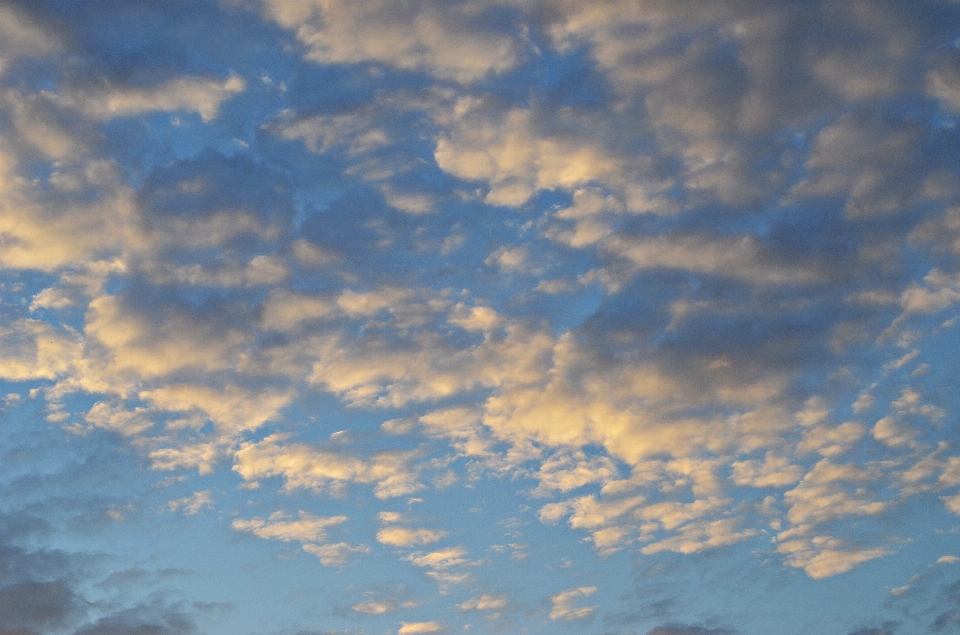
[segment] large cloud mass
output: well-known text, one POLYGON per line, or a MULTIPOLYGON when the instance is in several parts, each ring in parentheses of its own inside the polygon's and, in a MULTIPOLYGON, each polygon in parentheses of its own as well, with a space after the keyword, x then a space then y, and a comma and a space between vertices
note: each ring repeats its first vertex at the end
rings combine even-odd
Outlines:
MULTIPOLYGON (((532 624, 639 624, 650 633, 760 632, 772 613, 728 612, 675 598, 645 605, 594 575, 604 561, 650 563, 636 583, 723 558, 813 592, 880 559, 920 566, 919 543, 930 568, 889 592, 900 602, 926 588, 929 604, 881 609, 937 631, 957 617, 937 604, 952 596, 938 537, 954 531, 960 506, 955 393, 960 234, 958 6, 955 2, 598 0, 374 2, 255 0, 171 4, 99 0, 83 7, 47 0, 0 3, 0 393, 0 409, 17 467, 1 468, 2 514, 36 517, 42 531, 0 533, 0 573, 0 603, 0 633, 193 633, 220 610, 170 594, 161 575, 145 574, 157 592, 110 597, 102 569, 82 564, 121 523, 154 515, 194 528, 207 519, 226 543, 288 560, 308 553, 339 572, 390 563, 355 580, 329 610, 337 630, 363 623, 402 633, 449 632, 478 618, 498 632, 532 624), (93 471, 100 455, 137 474, 112 501, 80 496, 100 512, 56 511, 88 482, 63 475, 93 471), (89 451, 77 464, 35 454, 37 435, 52 435, 64 453, 89 451), (514 599, 508 569, 550 580, 514 599), (426 605, 399 577, 429 586, 441 599, 426 605), (574 565, 571 538, 589 545, 589 564, 574 565), (928 525, 916 522, 918 509, 936 509, 928 525), (60 473, 54 490, 35 487, 60 473)), ((321 628, 307 609, 276 628, 321 628)), ((837 623, 848 629, 882 619, 864 609, 837 623)), ((127 564, 163 557, 123 546, 127 564)))

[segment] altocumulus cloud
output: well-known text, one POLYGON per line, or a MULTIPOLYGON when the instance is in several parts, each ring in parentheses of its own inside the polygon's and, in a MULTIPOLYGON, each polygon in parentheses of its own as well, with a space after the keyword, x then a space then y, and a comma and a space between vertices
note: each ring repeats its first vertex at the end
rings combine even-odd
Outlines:
POLYGON ((0 2, 0 490, 0 630, 27 633, 360 632, 539 631, 623 622, 650 635, 698 635, 800 630, 943 631, 956 622, 951 536, 960 514, 955 351, 960 301, 959 7, 948 0, 828 2, 605 0, 350 2, 335 0, 212 0, 200 2, 0 2), (123 573, 137 584, 110 586, 123 573))

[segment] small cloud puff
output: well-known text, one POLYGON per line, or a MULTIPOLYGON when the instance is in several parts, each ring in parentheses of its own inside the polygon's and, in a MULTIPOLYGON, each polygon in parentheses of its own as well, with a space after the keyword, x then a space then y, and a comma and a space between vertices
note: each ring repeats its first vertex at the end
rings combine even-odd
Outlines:
POLYGON ((456 608, 461 611, 486 611, 502 609, 508 605, 509 601, 506 595, 483 594, 456 605, 456 608))
POLYGON ((303 550, 316 556, 324 566, 339 566, 345 564, 352 553, 370 553, 370 548, 364 545, 351 545, 345 542, 338 543, 321 545, 311 544, 307 544, 303 545, 303 550))
POLYGON ((600 607, 594 606, 573 607, 573 602, 580 597, 590 596, 596 592, 596 587, 581 586, 563 591, 550 597, 552 608, 549 615, 551 620, 567 620, 567 621, 586 618, 593 614, 600 607))
POLYGON ((260 517, 255 517, 251 519, 236 519, 231 523, 234 530, 250 532, 261 538, 285 541, 314 542, 323 542, 326 538, 326 530, 330 527, 344 523, 349 519, 345 516, 335 516, 331 517, 317 516, 300 510, 298 520, 287 520, 286 515, 281 512, 275 512, 266 520, 260 517))
POLYGON ((445 631, 445 626, 438 622, 434 621, 428 622, 401 622, 402 626, 398 631, 398 635, 414 635, 428 633, 439 633, 445 631))
POLYGON ((204 509, 213 507, 213 498, 210 490, 206 490, 197 492, 190 496, 168 502, 168 507, 171 512, 182 511, 186 515, 195 515, 204 509))
POLYGON ((398 607, 397 602, 390 600, 376 600, 361 603, 351 607, 352 611, 372 615, 378 615, 396 611, 398 607))
POLYGON ((403 547, 428 544, 436 542, 448 534, 448 532, 436 530, 422 529, 411 529, 403 527, 388 527, 378 531, 376 537, 379 542, 392 546, 403 547))
POLYGON ((197 112, 205 122, 218 116, 222 102, 245 89, 246 83, 240 76, 233 75, 224 80, 190 77, 179 78, 153 87, 124 87, 107 85, 82 87, 68 92, 60 99, 65 106, 75 108, 88 117, 99 120, 105 120, 157 111, 170 111, 185 110, 197 112))

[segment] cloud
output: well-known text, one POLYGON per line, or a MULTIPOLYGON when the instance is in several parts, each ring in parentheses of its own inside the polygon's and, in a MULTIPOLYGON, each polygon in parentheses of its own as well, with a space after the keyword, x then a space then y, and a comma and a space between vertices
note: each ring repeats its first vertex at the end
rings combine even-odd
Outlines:
POLYGON ((589 596, 595 593, 597 589, 596 587, 581 586, 563 591, 550 597, 552 607, 549 616, 551 620, 572 620, 587 618, 599 608, 596 606, 591 606, 573 607, 574 602, 577 598, 589 596))
POLYGON ((690 236, 675 236, 660 238, 615 236, 602 244, 612 254, 625 259, 639 270, 662 268, 675 268, 697 273, 736 278, 755 284, 807 284, 817 281, 822 275, 813 267, 804 267, 802 263, 781 264, 764 257, 763 247, 750 237, 720 240, 690 236))
POLYGON ((261 538, 285 541, 295 541, 307 543, 323 542, 326 538, 326 532, 328 528, 342 524, 348 520, 346 516, 323 517, 300 511, 297 520, 285 520, 285 515, 279 512, 272 515, 267 519, 256 517, 249 519, 236 519, 231 523, 234 530, 250 532, 261 538))
POLYGON ((656 627, 649 631, 646 635, 732 635, 735 631, 723 628, 713 629, 697 626, 668 625, 656 627))
POLYGON ((446 131, 438 140, 434 157, 440 168, 462 179, 487 182, 490 188, 484 199, 490 205, 521 206, 538 190, 573 189, 616 174, 621 169, 620 162, 597 145, 561 135, 549 136, 538 131, 539 123, 531 110, 513 108, 504 112, 494 104, 474 98, 462 98, 443 122, 446 131))
POLYGON ((291 330, 303 322, 311 320, 318 320, 337 315, 339 307, 335 302, 330 299, 297 294, 284 290, 273 290, 262 306, 262 313, 261 324, 263 328, 274 330, 291 330))
POLYGON ((733 481, 739 485, 749 485, 755 487, 784 487, 796 483, 804 474, 803 468, 797 465, 790 465, 788 460, 782 457, 777 457, 768 452, 763 462, 755 460, 736 462, 731 464, 733 471, 733 481))
POLYGON ((168 411, 187 412, 195 410, 201 411, 221 429, 228 432, 254 429, 277 417, 280 412, 291 400, 293 396, 291 392, 260 391, 254 392, 235 386, 227 386, 222 390, 216 390, 202 386, 178 384, 172 384, 157 389, 140 392, 139 397, 160 409, 168 411))
POLYGON ((173 111, 184 110, 197 112, 205 122, 217 117, 222 102, 245 89, 247 83, 238 76, 234 75, 224 80, 190 77, 177 78, 162 84, 150 87, 112 86, 108 84, 88 86, 67 91, 61 99, 64 106, 75 108, 88 117, 99 120, 107 120, 117 117, 127 117, 155 111, 173 111))
POLYGON ((0 589, 0 625, 12 629, 23 628, 25 633, 34 629, 46 629, 62 627, 66 624, 79 607, 80 598, 67 586, 61 582, 30 582, 14 583, 0 589))
POLYGON ((0 10, 0 68, 0 77, 12 62, 22 57, 38 57, 53 53, 61 49, 62 43, 55 34, 45 29, 23 12, 12 6, 5 5, 0 10))
MULTIPOLYGON (((804 437, 798 445, 798 450, 805 452, 815 451, 826 457, 832 457, 839 456, 863 437, 866 431, 866 426, 857 422, 846 422, 838 426, 817 425, 810 428, 806 431, 804 437)), ((858 403, 864 403, 858 398, 858 403)))
POLYGON ((148 452, 148 457, 151 462, 151 468, 155 470, 174 470, 182 468, 197 469, 200 474, 211 474, 217 461, 225 454, 227 448, 217 443, 206 443, 195 441, 175 447, 158 448, 148 452))
POLYGON ((190 635, 197 631, 192 615, 181 610, 177 607, 171 607, 152 605, 142 605, 116 614, 101 618, 91 624, 84 626, 76 631, 76 635, 120 635, 126 633, 150 632, 159 635, 190 635))
POLYGON ((952 495, 940 497, 944 504, 950 511, 959 516, 960 516, 960 493, 952 495))
POLYGON ((928 72, 925 78, 925 83, 928 93, 942 100, 945 106, 955 112, 960 112, 960 74, 957 70, 956 55, 941 55, 935 67, 928 72))
POLYGON ((190 496, 174 500, 168 501, 167 505, 171 512, 181 511, 186 515, 194 515, 199 513, 205 508, 212 508, 214 504, 211 491, 208 490, 196 492, 190 496))
POLYGON ((695 553, 702 550, 732 545, 758 534, 757 530, 749 529, 737 531, 742 523, 741 518, 726 518, 710 521, 699 521, 691 522, 680 527, 677 534, 666 539, 651 544, 641 549, 642 553, 650 554, 665 551, 672 551, 680 553, 695 553))
POLYGON ((852 218, 896 213, 920 199, 923 180, 931 162, 917 162, 916 157, 920 150, 920 128, 907 123, 880 121, 866 113, 844 115, 834 123, 819 132, 806 166, 812 173, 812 178, 797 185, 794 192, 802 196, 839 194, 846 198, 845 212, 852 218))
POLYGON ((0 356, 4 361, 0 369, 0 378, 10 381, 21 381, 41 379, 54 379, 68 372, 79 352, 79 344, 74 333, 59 331, 49 324, 38 320, 26 319, 13 321, 4 326, 0 324, 0 356))
MULTIPOLYGON (((0 375, 10 396, 0 400, 10 439, 30 439, 27 450, 3 450, 11 499, 40 510, 39 498, 73 506, 70 486, 45 487, 44 430, 103 450, 86 463, 109 468, 108 449, 133 448, 153 470, 198 470, 204 483, 233 476, 260 498, 332 496, 372 517, 388 497, 445 510, 440 527, 458 527, 455 483, 467 498, 493 484, 499 501, 523 506, 553 528, 502 527, 518 564, 539 532, 574 531, 604 559, 629 549, 654 560, 752 542, 691 561, 696 568, 751 550, 807 572, 791 582, 801 592, 918 538, 910 510, 929 499, 960 515, 960 464, 946 443, 953 409, 951 367, 937 356, 955 349, 952 314, 960 299, 960 182, 956 174, 958 71, 951 3, 857 0, 849 2, 461 1, 230 0, 181 11, 156 2, 74 4, 43 1, 0 5, 0 375)), ((82 597, 87 584, 65 576, 0 578, 0 595, 15 623, 0 630, 191 633, 199 628, 187 606, 82 597)), ((477 568, 476 543, 437 548, 453 532, 419 527, 414 513, 389 512, 373 530, 382 554, 438 581, 442 594, 477 568)), ((142 524, 164 509, 188 516, 213 507, 213 484, 141 502, 108 499, 49 514, 57 544, 100 540, 98 523, 142 524)), ((235 508, 229 517, 235 530, 298 545, 330 567, 375 549, 339 539, 348 516, 249 516, 235 508)), ((586 618, 598 607, 576 607, 595 587, 576 587, 552 596, 552 620, 586 618)), ((456 607, 490 620, 509 600, 474 588, 456 607)), ((351 620, 400 609, 390 598, 354 604, 351 620)), ((650 633, 707 635, 707 626, 667 625, 650 633)), ((110 486, 127 492, 160 475, 148 471, 110 486)), ((169 513, 155 531, 187 521, 169 513)), ((571 575, 602 565, 586 560, 571 575)), ((485 519, 479 499, 470 518, 485 519)))
POLYGON ((363 545, 351 545, 345 542, 329 544, 322 545, 308 544, 303 545, 303 550, 316 556, 324 566, 340 566, 346 563, 352 553, 370 553, 370 548, 363 545))
POLYGON ((489 266, 495 265, 502 271, 522 271, 525 267, 525 261, 527 257, 527 250, 522 247, 509 248, 507 247, 501 247, 490 254, 484 262, 489 266))
POLYGON ((557 452, 542 462, 536 475, 539 485, 532 493, 536 496, 544 496, 554 491, 567 492, 592 483, 599 483, 604 484, 617 478, 620 472, 616 463, 609 458, 600 456, 588 458, 583 452, 576 452, 572 454, 557 452))
POLYGON ((891 554, 891 550, 884 548, 859 548, 845 541, 828 536, 818 536, 808 541, 793 540, 780 543, 777 550, 787 556, 787 563, 795 567, 802 568, 812 579, 819 579, 847 572, 859 564, 891 554))
POLYGON ((434 621, 428 622, 401 622, 402 626, 398 631, 398 635, 412 635, 422 633, 436 633, 444 631, 445 627, 441 623, 434 621))
POLYGON ((366 614, 377 615, 396 611, 398 607, 396 602, 389 600, 375 600, 361 603, 353 606, 350 608, 354 611, 366 614))
POLYGON ((382 452, 374 454, 368 461, 302 444, 287 443, 285 435, 276 434, 268 436, 261 441, 242 443, 235 455, 234 470, 248 482, 274 476, 283 476, 285 481, 284 488, 288 490, 303 488, 319 491, 327 490, 353 482, 375 484, 374 492, 380 499, 407 495, 422 488, 409 464, 416 452, 382 452))
POLYGON ((439 582, 442 593, 449 584, 461 584, 467 581, 471 576, 461 568, 480 564, 476 561, 471 561, 465 557, 469 553, 463 546, 456 546, 442 549, 432 552, 416 552, 404 557, 404 559, 417 567, 428 569, 426 574, 439 582))
POLYGON ((467 82, 479 79, 488 74, 505 71, 515 64, 517 57, 516 43, 510 35, 490 27, 491 23, 483 15, 496 7, 480 2, 452 3, 438 1, 422 6, 403 6, 386 2, 360 7, 348 2, 297 2, 289 0, 263 0, 266 15, 294 33, 307 50, 306 58, 322 64, 342 64, 376 62, 407 70, 423 70, 438 77, 467 82))
MULTIPOLYGON (((0 216, 0 232, 4 237, 4 248, 0 254, 0 267, 54 271, 69 265, 93 265, 97 260, 112 261, 126 244, 136 245, 140 240, 135 229, 136 209, 130 188, 120 182, 116 163, 106 160, 82 161, 79 166, 65 165, 51 176, 53 188, 43 188, 19 176, 18 156, 7 140, 0 137, 0 192, 3 196, 3 212, 0 216)), ((70 134, 30 119, 26 104, 13 104, 19 132, 27 141, 54 159, 69 161, 83 158, 86 153, 85 143, 70 134)))
POLYGON ((503 317, 490 307, 484 306, 478 306, 468 307, 462 303, 458 303, 451 312, 451 317, 447 320, 452 324, 468 331, 490 331, 500 327, 504 322, 503 317))
MULTIPOLYGON (((249 336, 240 330, 183 313, 172 312, 164 316, 138 311, 123 299, 112 296, 100 296, 90 301, 84 334, 104 347, 106 363, 119 372, 128 371, 145 378, 164 376, 181 369, 192 368, 213 371, 236 367, 242 350, 249 342, 249 336)), ((165 390, 158 395, 174 394, 165 390)))
MULTIPOLYGON (((317 347, 309 351, 317 355, 309 382, 339 395, 346 401, 359 405, 400 406, 414 402, 434 401, 478 388, 532 382, 542 376, 544 358, 553 343, 549 335, 522 322, 506 326, 502 335, 489 338, 468 347, 457 347, 439 331, 399 332, 397 339, 374 331, 359 339, 347 338, 344 334, 317 342, 317 347)), ((347 298, 346 309, 359 316, 372 309, 367 298, 347 298)), ((415 313, 410 319, 419 318, 415 313)))
POLYGON ((505 595, 484 594, 468 600, 457 605, 457 609, 461 611, 483 611, 498 610, 504 608, 508 605, 509 601, 505 595))
POLYGON ((790 507, 787 516, 791 523, 798 525, 819 524, 850 515, 875 515, 889 508, 893 502, 875 498, 869 485, 878 483, 880 475, 879 465, 863 466, 854 463, 838 464, 822 458, 804 477, 797 486, 784 494, 784 500, 790 507))
POLYGON ((409 547, 409 546, 430 544, 436 542, 447 535, 448 532, 435 530, 423 529, 411 529, 403 527, 387 527, 378 531, 376 537, 380 543, 399 547, 409 547))
POLYGON ((893 447, 902 447, 909 446, 913 443, 914 432, 901 424, 894 417, 885 417, 877 421, 872 430, 872 434, 875 439, 886 445, 893 447))

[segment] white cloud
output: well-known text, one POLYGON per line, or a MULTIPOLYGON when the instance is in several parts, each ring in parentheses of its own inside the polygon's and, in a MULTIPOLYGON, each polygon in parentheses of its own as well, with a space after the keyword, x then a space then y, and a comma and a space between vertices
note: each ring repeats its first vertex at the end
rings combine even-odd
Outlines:
POLYGON ((871 488, 881 482, 881 472, 879 466, 862 466, 854 463, 838 464, 824 458, 812 468, 797 486, 784 494, 784 500, 790 507, 786 518, 795 525, 802 526, 825 523, 850 515, 876 515, 888 509, 893 503, 888 500, 878 500, 871 488))
POLYGON ((76 304, 70 293, 66 289, 54 287, 49 287, 36 294, 33 298, 30 305, 30 311, 33 312, 39 309, 46 309, 57 310, 70 307, 76 304))
POLYGON ((0 7, 0 76, 4 72, 11 61, 23 57, 40 57, 60 50, 62 46, 60 39, 37 24, 22 12, 11 6, 5 5, 0 7))
POLYGON ((596 587, 581 586, 563 591, 550 597, 552 607, 549 615, 551 620, 571 620, 580 619, 588 617, 596 611, 600 607, 592 606, 573 607, 574 603, 577 598, 589 596, 595 593, 597 589, 596 587))
POLYGON ((906 313, 912 313, 929 314, 941 311, 960 301, 960 277, 950 275, 935 269, 929 272, 923 279, 924 285, 913 283, 903 291, 900 302, 906 313))
POLYGON ((235 463, 233 469, 248 482, 274 476, 282 476, 285 480, 284 490, 303 488, 319 491, 327 490, 352 482, 375 484, 374 492, 380 499, 407 495, 422 488, 409 464, 416 452, 382 452, 374 454, 366 461, 350 456, 316 448, 303 444, 287 443, 287 437, 275 433, 258 442, 249 442, 242 444, 235 454, 235 463))
POLYGON ((441 586, 441 592, 450 584, 461 584, 469 580, 469 574, 463 571, 463 567, 474 566, 480 563, 476 561, 472 561, 467 558, 468 551, 463 546, 456 546, 425 553, 417 552, 404 557, 405 560, 418 567, 427 569, 426 574, 436 580, 441 586))
POLYGON ((296 33, 297 39, 308 48, 306 58, 324 64, 377 62, 407 70, 423 70, 438 77, 467 82, 479 79, 488 74, 501 72, 513 66, 517 57, 516 44, 511 36, 486 26, 482 15, 497 5, 473 0, 459 3, 433 2, 408 5, 380 0, 360 5, 342 0, 264 0, 266 14, 282 26, 296 33))
POLYGON ((555 453, 542 462, 539 470, 535 475, 540 485, 533 491, 533 495, 545 495, 553 491, 567 492, 591 483, 605 483, 616 479, 619 475, 619 471, 616 465, 609 457, 601 456, 588 457, 582 452, 576 452, 571 454, 563 453, 555 453))
POLYGON ((528 254, 526 248, 522 247, 508 247, 504 246, 499 248, 489 255, 484 261, 488 266, 492 266, 496 265, 501 271, 522 271, 525 267, 525 263, 528 254))
POLYGON ((169 501, 167 504, 171 512, 181 511, 186 515, 194 515, 206 508, 212 508, 214 504, 211 491, 208 490, 196 492, 190 496, 179 499, 169 501))
POLYGON ((960 112, 960 76, 955 65, 943 64, 928 72, 926 76, 926 85, 928 93, 942 100, 949 109, 955 112, 960 112))
POLYGON ((153 282, 160 284, 180 283, 186 285, 228 287, 252 287, 273 285, 286 279, 289 275, 289 271, 280 259, 263 255, 252 258, 248 263, 229 262, 218 266, 207 266, 198 264, 186 265, 155 264, 148 267, 148 274, 153 282))
POLYGON ((881 547, 869 548, 859 548, 854 544, 828 536, 818 536, 808 539, 789 540, 778 544, 778 551, 786 556, 788 565, 803 569, 811 578, 818 579, 840 574, 850 570, 859 564, 890 554, 890 550, 881 547))
POLYGON ((332 299, 293 293, 282 289, 278 289, 271 292, 262 305, 262 316, 260 324, 263 328, 271 330, 290 331, 304 322, 323 319, 335 315, 338 311, 338 306, 332 299))
POLYGON ((815 451, 826 457, 836 457, 843 453, 863 437, 866 431, 866 426, 857 422, 846 422, 838 426, 818 425, 808 428, 797 447, 799 451, 804 452, 815 451))
POLYGON ((21 381, 41 379, 53 379, 66 373, 71 369, 80 352, 80 347, 77 336, 70 337, 71 333, 59 331, 46 322, 29 319, 13 320, 0 327, 0 358, 3 362, 0 366, 0 378, 10 381, 21 381))
POLYGON ((339 566, 345 564, 352 554, 357 553, 370 553, 370 548, 363 545, 351 545, 345 542, 321 545, 311 544, 307 544, 303 545, 303 550, 316 556, 324 566, 339 566))
MULTIPOLYGON (((155 378, 188 368, 207 371, 234 369, 240 367, 243 350, 250 341, 249 335, 235 328, 222 328, 213 320, 201 320, 185 314, 157 315, 137 311, 116 297, 105 295, 92 299, 86 318, 85 335, 104 347, 104 361, 114 373, 128 372, 143 378, 155 378)), ((157 393, 158 398, 175 395, 177 390, 162 390, 157 393)), ((198 387, 194 392, 197 396, 205 390, 198 387)))
POLYGON ((441 623, 434 621, 428 622, 401 622, 402 626, 398 631, 398 635, 414 635, 424 633, 438 633, 444 631, 445 627, 441 623))
POLYGON ((396 602, 389 600, 377 600, 360 603, 351 607, 352 611, 373 615, 378 615, 396 611, 398 607, 396 602))
POLYGON ((434 543, 449 534, 448 532, 435 530, 423 529, 413 529, 402 527, 387 527, 377 531, 376 538, 380 543, 399 547, 407 547, 415 545, 422 545, 434 543))
POLYGON ((640 551, 645 554, 657 553, 663 551, 672 551, 685 554, 694 553, 704 550, 732 545, 758 534, 757 530, 749 528, 737 532, 742 524, 742 518, 723 518, 718 520, 706 521, 694 521, 680 527, 676 534, 668 538, 648 545, 640 551))
POLYGON ((547 136, 538 131, 538 123, 530 110, 515 108, 501 113, 492 105, 473 98, 462 98, 448 117, 440 120, 445 124, 445 131, 438 140, 434 157, 440 168, 462 179, 487 182, 490 188, 484 200, 491 205, 516 206, 522 205, 539 190, 565 189, 572 190, 592 182, 618 177, 623 168, 620 161, 586 137, 547 136))
POLYGON ((226 386, 222 391, 199 385, 169 384, 162 387, 140 392, 139 397, 160 409, 168 411, 201 411, 215 423, 220 430, 230 433, 254 429, 275 418, 294 396, 291 392, 278 392, 266 390, 259 392, 250 391, 236 386, 226 386))
POLYGON ((384 185, 382 191, 387 203, 394 208, 412 215, 419 215, 431 213, 435 211, 435 206, 431 197, 425 194, 414 192, 409 192, 399 191, 391 187, 384 185))
POLYGON ((877 421, 872 430, 873 437, 878 441, 888 446, 897 448, 902 447, 907 447, 913 444, 914 431, 908 428, 901 423, 894 417, 887 416, 877 421))
POLYGON ((56 125, 37 120, 24 104, 17 100, 11 107, 15 126, 25 140, 53 159, 63 161, 65 165, 50 177, 56 183, 58 174, 63 179, 76 181, 79 195, 63 196, 55 188, 45 189, 40 182, 21 178, 17 173, 18 159, 4 138, 0 137, 0 235, 4 236, 4 247, 0 252, 0 267, 54 271, 71 265, 93 270, 98 260, 111 262, 125 246, 132 248, 142 243, 142 237, 136 228, 137 208, 132 189, 119 182, 119 172, 114 162, 88 160, 86 142, 65 131, 58 131, 56 125))
POLYGON ((106 120, 157 111, 170 111, 185 110, 197 112, 205 122, 218 117, 222 102, 245 89, 245 81, 238 76, 234 75, 224 80, 193 77, 178 78, 159 85, 147 87, 113 86, 108 84, 84 86, 66 92, 60 100, 63 105, 75 108, 88 117, 99 120, 106 120))
POLYGON ((494 310, 486 306, 478 306, 468 307, 463 303, 458 303, 453 309, 448 320, 451 324, 462 328, 468 331, 490 331, 500 327, 504 321, 503 317, 494 310))
POLYGON ((461 611, 483 611, 498 610, 504 608, 508 605, 509 601, 506 595, 483 594, 456 605, 456 608, 461 611))
POLYGON ((735 462, 731 464, 733 472, 732 479, 737 485, 749 485, 755 487, 784 487, 796 483, 804 474, 803 468, 797 465, 791 465, 787 459, 768 453, 762 462, 757 460, 735 462))
POLYGON ((941 499, 948 510, 949 510, 960 517, 960 493, 941 497, 941 499))
POLYGON ((217 443, 192 442, 175 447, 160 448, 149 451, 148 456, 151 462, 151 468, 155 470, 174 470, 184 468, 191 469, 197 469, 200 474, 211 474, 217 461, 225 454, 225 448, 217 443))
POLYGON ((274 513, 267 519, 256 517, 249 519, 235 519, 232 523, 232 527, 236 530, 249 532, 261 538, 285 541, 296 541, 306 543, 323 542, 326 538, 326 532, 328 528, 342 524, 348 520, 346 516, 339 516, 327 517, 314 515, 300 510, 297 520, 287 520, 285 515, 281 513, 274 513))
POLYGON ((84 419, 93 426, 117 432, 124 436, 134 436, 154 426, 152 418, 155 412, 149 409, 140 407, 129 410, 118 404, 106 402, 96 402, 85 415, 84 419))
POLYGON ((738 279, 755 284, 777 285, 782 284, 808 284, 816 281, 823 276, 813 264, 781 264, 769 259, 757 241, 750 237, 722 238, 687 236, 667 236, 654 238, 622 236, 618 235, 602 242, 602 247, 611 254, 625 259, 639 270, 658 268, 671 268, 738 279))

